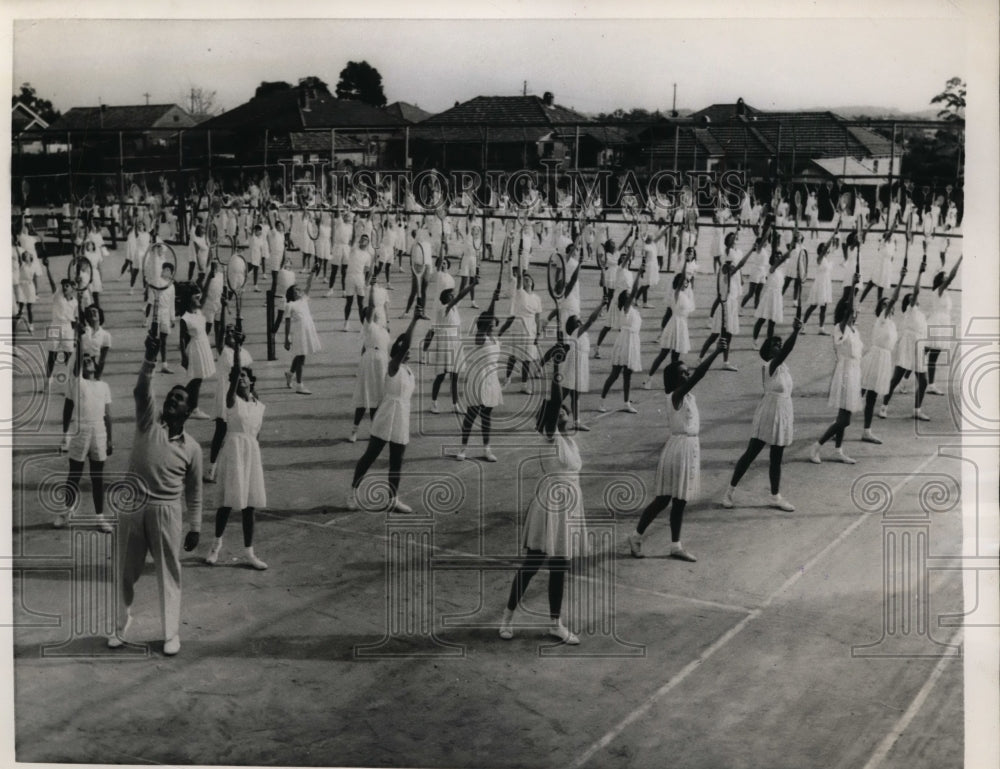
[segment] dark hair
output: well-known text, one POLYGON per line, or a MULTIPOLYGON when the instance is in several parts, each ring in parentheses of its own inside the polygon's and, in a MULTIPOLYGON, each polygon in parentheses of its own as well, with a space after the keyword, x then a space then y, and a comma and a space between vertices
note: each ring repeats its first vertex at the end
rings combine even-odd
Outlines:
POLYGON ((682 271, 676 274, 673 279, 672 284, 674 290, 678 290, 682 287, 686 277, 685 273, 682 271))
POLYGON ((390 357, 394 358, 402 356, 410 347, 410 338, 405 334, 401 334, 393 343, 390 352, 390 357))
POLYGON ((767 338, 761 347, 759 353, 762 360, 769 361, 773 358, 776 351, 781 349, 782 340, 780 336, 775 335, 767 338))
POLYGON ((495 317, 491 312, 487 311, 482 313, 477 317, 476 322, 477 333, 484 333, 492 329, 495 322, 495 317))
POLYGON ((103 325, 105 321, 105 317, 103 309, 99 306, 95 304, 90 304, 85 310, 85 315, 89 313, 92 310, 96 310, 98 313, 99 324, 103 325))
POLYGON ((836 305, 834 315, 834 323, 839 325, 848 319, 852 309, 852 304, 847 297, 842 297, 836 305))
POLYGON ((575 315, 570 315, 567 319, 565 324, 566 332, 572 335, 581 324, 579 317, 575 315))
POLYGON ((882 298, 878 300, 875 311, 876 317, 881 316, 883 312, 886 308, 888 304, 888 300, 886 297, 882 297, 882 298))
POLYGON ((913 298, 913 294, 908 294, 903 297, 901 306, 902 312, 906 312, 912 302, 913 298))
POLYGON ((296 285, 292 284, 294 285, 289 286, 287 290, 285 296, 287 302, 295 301, 294 290, 295 292, 296 285))
POLYGON ((625 290, 622 290, 618 297, 617 303, 619 310, 623 310, 628 302, 630 295, 629 291, 625 290))
POLYGON ((453 288, 447 288, 442 290, 439 297, 441 305, 447 305, 450 300, 446 299, 446 295, 450 293, 453 294, 453 288))
POLYGON ((939 288, 943 283, 945 279, 945 271, 939 271, 934 277, 932 283, 932 287, 935 289, 939 288))
POLYGON ((680 360, 669 363, 663 370, 663 382, 665 392, 669 393, 674 391, 680 382, 680 375, 681 367, 685 364, 680 360))
POLYGON ((724 242, 725 247, 730 248, 735 244, 736 235, 733 231, 725 235, 724 242))

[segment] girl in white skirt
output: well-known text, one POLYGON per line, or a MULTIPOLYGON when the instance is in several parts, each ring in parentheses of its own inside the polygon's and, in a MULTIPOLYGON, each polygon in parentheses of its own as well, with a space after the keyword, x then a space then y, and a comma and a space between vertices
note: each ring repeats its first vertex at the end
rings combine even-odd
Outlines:
POLYGON ((943 391, 935 385, 937 362, 942 351, 950 349, 955 334, 955 330, 951 316, 952 310, 952 299, 946 292, 954 279, 962 260, 961 255, 947 276, 943 271, 938 272, 933 279, 932 289, 928 294, 928 308, 927 377, 928 383, 926 391, 928 394, 943 395, 943 391))
POLYGON ((438 396, 445 378, 449 376, 452 406, 455 413, 462 413, 458 403, 458 374, 460 362, 460 346, 459 332, 461 320, 457 305, 468 294, 474 289, 476 280, 474 276, 456 296, 453 288, 444 289, 440 295, 440 303, 436 309, 434 325, 428 330, 423 343, 424 352, 428 351, 433 340, 434 344, 433 357, 436 374, 432 387, 431 413, 440 413, 438 396))
POLYGON ((775 324, 784 322, 783 307, 783 290, 785 283, 785 263, 793 251, 772 253, 770 259, 763 292, 755 313, 756 320, 753 331, 753 346, 757 347, 759 334, 766 320, 767 326, 767 337, 774 336, 775 324))
POLYGON ((624 411, 634 414, 638 412, 630 401, 630 389, 632 372, 642 372, 641 357, 641 342, 640 335, 642 320, 640 313, 633 305, 638 287, 637 281, 630 292, 623 291, 619 294, 617 303, 619 310, 618 333, 611 355, 612 368, 604 384, 598 410, 605 413, 608 409, 605 400, 610 389, 620 375, 623 379, 624 411))
POLYGON ((390 350, 389 362, 383 388, 383 396, 373 419, 368 447, 356 465, 351 488, 347 497, 347 506, 350 511, 358 509, 357 489, 368 470, 388 443, 389 449, 389 461, 388 480, 390 495, 388 510, 402 513, 411 513, 413 509, 398 498, 398 493, 404 453, 410 438, 409 426, 412 396, 415 386, 415 380, 412 370, 405 364, 408 359, 414 327, 419 319, 419 313, 415 312, 407 330, 395 340, 390 350))
POLYGON ((654 498, 644 510, 634 533, 628 537, 631 556, 639 558, 645 557, 642 551, 643 538, 649 526, 663 510, 670 506, 671 547, 669 557, 694 563, 697 559, 683 548, 680 538, 684 510, 687 502, 696 499, 700 489, 700 416, 692 390, 704 376, 717 356, 727 347, 727 339, 720 338, 715 350, 701 362, 693 372, 681 360, 669 364, 663 371, 664 391, 670 397, 667 410, 670 435, 661 453, 654 486, 654 498))
POLYGON ((806 202, 804 211, 806 220, 813 239, 818 238, 819 209, 817 196, 815 190, 810 190, 806 202))
POLYGON ((319 233, 315 245, 316 256, 312 271, 316 274, 326 277, 331 257, 332 239, 332 215, 328 210, 322 210, 319 216, 319 233))
POLYGON ((14 285, 14 298, 17 305, 17 312, 14 319, 15 330, 19 319, 26 316, 26 322, 29 333, 33 333, 33 304, 37 301, 38 283, 39 277, 46 275, 41 263, 29 251, 20 249, 15 243, 12 248, 16 265, 16 281, 14 285))
POLYGON ((215 377, 215 365, 208 336, 206 319, 201 310, 202 294, 197 290, 190 295, 187 310, 180 318, 180 346, 182 367, 186 369, 190 378, 186 386, 188 394, 188 402, 191 410, 190 417, 196 419, 209 419, 210 415, 198 408, 202 379, 215 377))
POLYGON ((237 357, 237 348, 240 367, 254 380, 252 369, 252 355, 242 346, 245 339, 245 334, 230 323, 224 330, 223 341, 224 345, 216 363, 216 397, 214 403, 214 431, 210 446, 210 463, 206 471, 204 481, 211 483, 215 482, 217 468, 216 464, 221 450, 227 429, 227 416, 226 403, 231 371, 237 357))
POLYGON ((609 265, 605 278, 606 294, 606 305, 609 310, 607 318, 599 333, 594 350, 594 359, 600 359, 600 347, 609 331, 620 328, 620 311, 617 299, 623 291, 631 293, 635 283, 635 278, 629 267, 631 249, 629 243, 634 234, 634 228, 626 237, 622 244, 621 250, 616 260, 612 259, 615 255, 613 241, 609 240, 605 243, 605 250, 611 249, 608 253, 607 257, 609 265))
POLYGON ((912 292, 903 298, 900 336, 898 344, 896 364, 889 387, 878 413, 879 418, 887 418, 887 407, 891 398, 904 376, 915 373, 917 382, 913 418, 923 421, 930 421, 928 417, 922 412, 921 408, 927 385, 927 361, 926 350, 928 334, 928 325, 926 316, 919 304, 920 282, 926 267, 926 253, 920 267, 912 292))
POLYGON ((803 316, 803 324, 807 323, 810 316, 818 307, 819 311, 820 327, 817 334, 828 335, 825 325, 825 321, 827 306, 832 300, 832 286, 831 275, 832 265, 828 255, 828 243, 822 243, 817 246, 817 260, 813 282, 806 302, 807 308, 803 316))
POLYGON ((567 414, 564 407, 554 411, 558 425, 541 425, 542 443, 538 456, 542 477, 528 508, 524 528, 523 546, 527 553, 512 582, 507 604, 501 619, 499 634, 502 639, 509 640, 514 636, 514 614, 532 577, 544 566, 550 571, 548 591, 550 622, 549 634, 569 645, 579 645, 579 638, 560 621, 565 582, 573 552, 573 542, 584 543, 586 539, 585 518, 579 475, 582 465, 579 449, 573 439, 567 435, 567 414))
POLYGON ((322 348, 311 313, 308 294, 312 280, 312 273, 309 274, 304 290, 297 286, 289 288, 287 294, 284 347, 292 353, 291 369, 285 373, 286 385, 293 390, 292 380, 294 376, 295 380, 294 391, 299 394, 308 395, 312 393, 302 384, 302 377, 306 356, 319 352, 322 348))
POLYGON ((769 273, 771 257, 771 243, 766 241, 757 245, 751 253, 755 256, 748 269, 749 274, 748 289, 740 304, 740 308, 745 307, 748 301, 753 297, 755 310, 759 307, 762 290, 769 273))
POLYGON ((881 302, 885 290, 891 287, 894 269, 894 259, 896 251, 896 243, 893 237, 893 230, 889 229, 885 232, 879 245, 878 254, 879 260, 877 265, 866 284, 858 301, 859 308, 873 286, 877 288, 877 301, 881 302))
POLYGON ((852 413, 861 409, 863 405, 861 394, 860 363, 862 356, 863 344, 855 327, 856 316, 853 305, 853 289, 859 279, 856 273, 848 295, 840 300, 835 309, 833 339, 837 360, 831 381, 828 405, 838 409, 837 418, 811 448, 810 461, 817 464, 821 463, 820 448, 829 438, 835 438, 836 458, 847 464, 856 464, 855 460, 844 453, 842 446, 845 429, 850 423, 852 413))
POLYGON ((207 322, 207 332, 211 340, 215 329, 214 336, 217 350, 221 351, 223 344, 223 331, 220 325, 222 304, 225 291, 225 278, 221 266, 213 259, 204 283, 204 297, 201 310, 207 322))
MULTIPOLYGON (((460 462, 466 458, 466 449, 474 422, 479 418, 484 449, 483 459, 493 463, 498 460, 489 447, 492 410, 503 403, 502 390, 499 380, 499 375, 501 352, 499 343, 493 333, 496 322, 491 307, 477 318, 475 343, 464 361, 466 398, 469 405, 462 423, 462 446, 456 457, 460 462)), ((494 302, 498 297, 495 291, 494 302)))
POLYGON ((353 443, 357 440, 358 428, 367 409, 372 419, 384 393, 384 384, 389 362, 389 352, 391 341, 388 330, 376 319, 373 298, 375 287, 374 277, 370 285, 369 299, 362 328, 362 353, 357 375, 352 401, 354 416, 352 431, 348 440, 353 443))
POLYGON ((537 341, 542 305, 540 297, 535 293, 533 278, 525 272, 519 272, 516 277, 516 289, 511 300, 511 314, 497 332, 497 338, 502 336, 514 325, 514 339, 511 344, 507 362, 505 379, 503 384, 504 388, 509 384, 515 365, 520 359, 521 369, 522 393, 530 393, 528 381, 532 369, 540 358, 537 341))
MULTIPOLYGON (((91 305, 83 312, 83 328, 78 340, 79 346, 78 358, 89 357, 94 361, 92 376, 92 380, 101 380, 108 354, 112 345, 111 334, 103 328, 104 312, 99 306, 91 305)), ((71 378, 66 382, 62 424, 64 438, 60 451, 65 452, 69 451, 71 437, 69 433, 72 417, 74 413, 75 379, 71 378)), ((74 377, 79 376, 79 371, 74 371, 74 377)), ((79 360, 73 365, 79 368, 79 360)))
POLYGON ((590 372, 589 365, 590 343, 588 331, 599 316, 604 304, 600 302, 582 323, 577 315, 571 315, 566 321, 566 357, 561 371, 562 377, 563 399, 569 399, 574 426, 577 431, 588 431, 591 429, 579 420, 579 395, 589 391, 590 372))
POLYGON ((739 334, 740 330, 739 313, 741 302, 739 290, 741 285, 740 272, 760 246, 759 239, 744 256, 736 262, 732 261, 740 252, 737 248, 730 251, 722 266, 723 279, 730 282, 728 296, 722 308, 712 316, 711 332, 702 347, 699 357, 704 358, 716 340, 724 336, 728 343, 723 351, 723 370, 734 372, 738 371, 737 367, 729 361, 729 343, 734 335, 739 334), (723 318, 725 322, 725 334, 723 334, 723 318))
POLYGON ((468 236, 462 237, 461 252, 461 259, 459 267, 460 286, 460 292, 464 292, 467 286, 471 286, 470 295, 472 308, 478 309, 475 299, 475 284, 478 277, 479 263, 482 256, 483 244, 483 237, 480 225, 473 225, 468 236))
POLYGON ((131 295, 139 270, 139 266, 143 255, 139 250, 139 246, 137 222, 133 221, 127 225, 126 242, 126 254, 121 267, 120 276, 125 274, 128 270, 130 283, 130 293, 131 295))
POLYGON ((734 496, 737 485, 765 444, 770 445, 769 477, 771 494, 770 506, 789 512, 794 511, 795 507, 780 495, 781 472, 784 448, 791 445, 793 441, 794 416, 792 399, 793 379, 785 362, 795 345, 801 326, 801 320, 795 319, 791 336, 783 343, 779 336, 770 336, 761 347, 760 356, 767 364, 764 370, 764 395, 754 414, 751 437, 746 450, 737 462, 728 488, 722 502, 724 508, 734 507, 734 496))
POLYGON ((215 565, 221 552, 224 532, 232 509, 241 510, 245 552, 248 563, 255 569, 264 570, 269 566, 255 555, 253 544, 255 509, 267 506, 265 484, 258 438, 266 407, 255 397, 253 377, 240 365, 240 348, 237 342, 226 400, 227 439, 219 457, 218 471, 221 481, 221 503, 215 517, 215 538, 205 562, 215 565))
POLYGON ((665 321, 659 340, 660 349, 651 366, 648 377, 643 385, 644 389, 652 389, 654 374, 667 355, 671 354, 671 362, 677 361, 681 355, 689 353, 691 348, 689 333, 688 319, 695 308, 695 301, 690 278, 685 272, 675 274, 673 281, 673 299, 664 317, 665 321))
POLYGON ((906 274, 906 269, 901 269, 899 282, 890 297, 879 299, 876 309, 876 316, 871 337, 871 342, 861 361, 861 381, 862 393, 865 398, 864 415, 864 430, 861 441, 877 444, 883 443, 871 430, 872 423, 878 398, 889 392, 893 370, 892 357, 898 338, 897 327, 892 317, 902 282, 906 274))
POLYGON ((286 310, 288 290, 296 283, 296 274, 292 266, 291 258, 287 253, 283 259, 282 267, 278 272, 274 300, 275 318, 271 333, 277 336, 286 310))
POLYGON ((191 282, 197 268, 198 283, 203 280, 208 265, 210 245, 207 239, 204 226, 200 224, 196 226, 195 231, 191 239, 188 267, 188 281, 191 282))

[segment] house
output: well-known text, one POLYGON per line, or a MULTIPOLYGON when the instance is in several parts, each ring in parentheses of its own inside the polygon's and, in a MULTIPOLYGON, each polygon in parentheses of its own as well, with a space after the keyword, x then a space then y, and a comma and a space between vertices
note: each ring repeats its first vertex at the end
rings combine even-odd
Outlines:
POLYGON ((247 162, 279 162, 286 159, 305 163, 307 158, 331 160, 338 166, 391 166, 401 164, 402 130, 407 123, 404 118, 359 101, 337 99, 323 86, 298 85, 269 91, 200 124, 198 128, 212 133, 213 150, 227 151, 247 162))
POLYGON ((129 105, 123 106, 101 105, 94 107, 74 107, 61 116, 47 128, 46 133, 55 138, 68 135, 75 146, 78 140, 94 139, 99 136, 110 137, 107 144, 117 146, 120 133, 125 142, 138 152, 155 147, 163 147, 176 140, 179 131, 196 125, 196 120, 178 104, 159 104, 155 105, 129 105))
POLYGON ((384 111, 394 116, 399 118, 407 124, 417 124, 432 116, 432 113, 426 111, 415 105, 400 101, 397 101, 385 107, 384 111))
POLYGON ((35 111, 18 99, 12 106, 12 136, 15 146, 15 152, 36 154, 43 152, 44 146, 39 133, 49 126, 35 111))
POLYGON ((610 164, 625 142, 624 134, 616 128, 600 126, 587 116, 556 104, 552 93, 547 92, 541 97, 534 95, 508 96, 479 96, 424 120, 410 130, 414 166, 418 168, 510 170, 540 168, 544 161, 554 161, 564 168, 595 168, 610 164))

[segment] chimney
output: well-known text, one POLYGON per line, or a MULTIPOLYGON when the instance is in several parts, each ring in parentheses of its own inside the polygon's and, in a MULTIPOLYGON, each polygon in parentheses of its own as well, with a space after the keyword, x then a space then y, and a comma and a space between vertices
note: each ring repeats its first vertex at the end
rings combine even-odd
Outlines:
POLYGON ((746 116, 746 106, 742 98, 738 98, 736 105, 736 116, 746 116))
POLYGON ((554 102, 554 94, 550 91, 546 91, 543 95, 543 101, 544 105, 549 107, 553 106, 554 102))

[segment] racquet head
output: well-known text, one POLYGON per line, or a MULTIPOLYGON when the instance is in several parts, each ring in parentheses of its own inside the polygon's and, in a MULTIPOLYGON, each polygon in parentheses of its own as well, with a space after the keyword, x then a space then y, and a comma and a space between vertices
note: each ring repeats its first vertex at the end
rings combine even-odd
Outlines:
POLYGON ((93 275, 93 268, 90 262, 87 258, 81 256, 70 260, 67 278, 73 283, 75 291, 83 291, 90 285, 93 275))
POLYGON ((547 281, 549 296, 556 302, 560 301, 564 296, 566 287, 566 270, 565 261, 562 255, 555 251, 553 251, 548 260, 547 269, 547 281))
POLYGON ((157 291, 165 290, 174 280, 176 271, 176 255, 170 246, 161 242, 151 244, 143 258, 143 275, 146 285, 157 291))
POLYGON ((230 290, 237 294, 241 293, 247 281, 248 273, 248 266, 246 261, 241 254, 237 253, 232 255, 225 265, 225 276, 227 285, 230 290))

